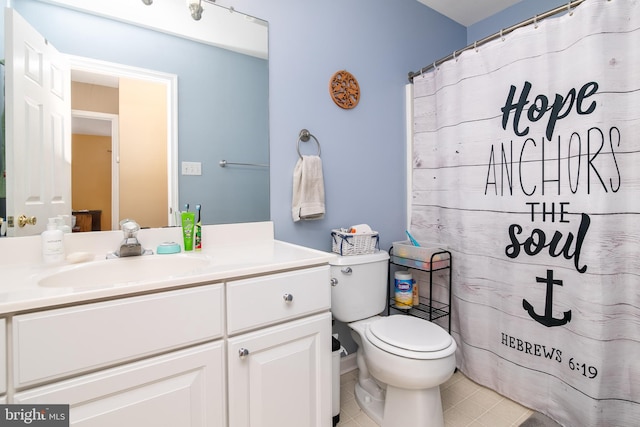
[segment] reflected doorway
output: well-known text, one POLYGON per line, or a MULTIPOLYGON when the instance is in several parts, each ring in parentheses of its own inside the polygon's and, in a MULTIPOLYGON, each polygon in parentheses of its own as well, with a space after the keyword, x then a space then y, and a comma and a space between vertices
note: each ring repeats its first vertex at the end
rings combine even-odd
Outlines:
POLYGON ((175 99, 175 76, 82 58, 71 57, 72 93, 72 209, 78 216, 98 218, 100 225, 92 224, 92 230, 107 230, 118 229, 120 219, 133 218, 144 227, 160 227, 172 225, 172 207, 177 201, 177 175, 175 166, 177 155, 177 133, 175 99))

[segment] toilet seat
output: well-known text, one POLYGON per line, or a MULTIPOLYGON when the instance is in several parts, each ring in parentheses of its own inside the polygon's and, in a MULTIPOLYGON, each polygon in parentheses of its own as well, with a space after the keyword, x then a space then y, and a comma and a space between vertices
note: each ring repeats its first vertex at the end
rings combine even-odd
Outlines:
POLYGON ((452 345, 453 339, 445 330, 436 324, 420 318, 404 315, 394 315, 383 317, 370 323, 366 329, 365 336, 372 344, 384 351, 400 356, 415 359, 436 359, 446 357, 455 351, 455 346, 452 345))

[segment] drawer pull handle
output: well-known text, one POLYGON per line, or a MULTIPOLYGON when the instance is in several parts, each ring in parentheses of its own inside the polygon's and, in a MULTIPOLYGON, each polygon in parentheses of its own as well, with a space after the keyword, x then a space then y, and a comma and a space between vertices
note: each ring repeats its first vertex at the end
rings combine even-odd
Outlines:
POLYGON ((352 274, 352 269, 351 267, 348 267, 341 269, 341 272, 346 275, 348 275, 352 274))
POLYGON ((338 279, 334 278, 332 278, 330 282, 332 287, 334 287, 338 285, 338 279))
POLYGON ((288 293, 285 293, 283 296, 284 301, 287 303, 292 302, 293 300, 293 295, 288 293))
POLYGON ((249 354, 249 350, 245 348, 240 348, 239 351, 239 358, 241 359, 245 359, 249 354))

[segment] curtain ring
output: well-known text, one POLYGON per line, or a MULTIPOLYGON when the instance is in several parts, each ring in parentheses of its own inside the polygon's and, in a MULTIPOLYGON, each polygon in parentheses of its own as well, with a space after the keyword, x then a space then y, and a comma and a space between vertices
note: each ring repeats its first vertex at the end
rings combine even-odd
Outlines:
POLYGON ((477 53, 478 52, 477 43, 477 41, 474 41, 474 49, 477 53))
POLYGON ((436 60, 435 62, 434 60, 433 65, 433 69, 436 70, 437 70, 436 60))
POLYGON ((534 15, 533 22, 535 30, 536 29, 538 28, 537 17, 537 15, 534 15))
POLYGON ((571 8, 571 1, 569 1, 567 7, 567 11, 570 17, 571 16, 573 15, 573 12, 571 8))
POLYGON ((453 58, 457 63, 456 52, 457 51, 454 51, 453 54, 453 58))
POLYGON ((501 29, 499 33, 500 35, 501 40, 504 41, 505 39, 504 35, 503 34, 503 29, 501 29))

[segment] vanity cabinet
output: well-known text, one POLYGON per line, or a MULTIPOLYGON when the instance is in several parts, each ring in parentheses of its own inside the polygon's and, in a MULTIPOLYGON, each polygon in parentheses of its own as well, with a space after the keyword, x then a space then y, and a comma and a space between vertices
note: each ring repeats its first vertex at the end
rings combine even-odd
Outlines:
POLYGON ((231 336, 228 340, 228 359, 229 427, 297 427, 301 426, 324 427, 331 425, 331 330, 329 266, 296 271, 237 281, 227 283, 228 332, 231 336))
POLYGON ((325 265, 260 274, 237 280, 208 284, 194 283, 180 288, 13 315, 0 320, 0 346, 9 346, 0 355, 0 380, 0 403, 33 404, 69 404, 71 426, 96 427, 125 426, 236 427, 326 427, 331 425, 331 330, 329 266, 325 265))

